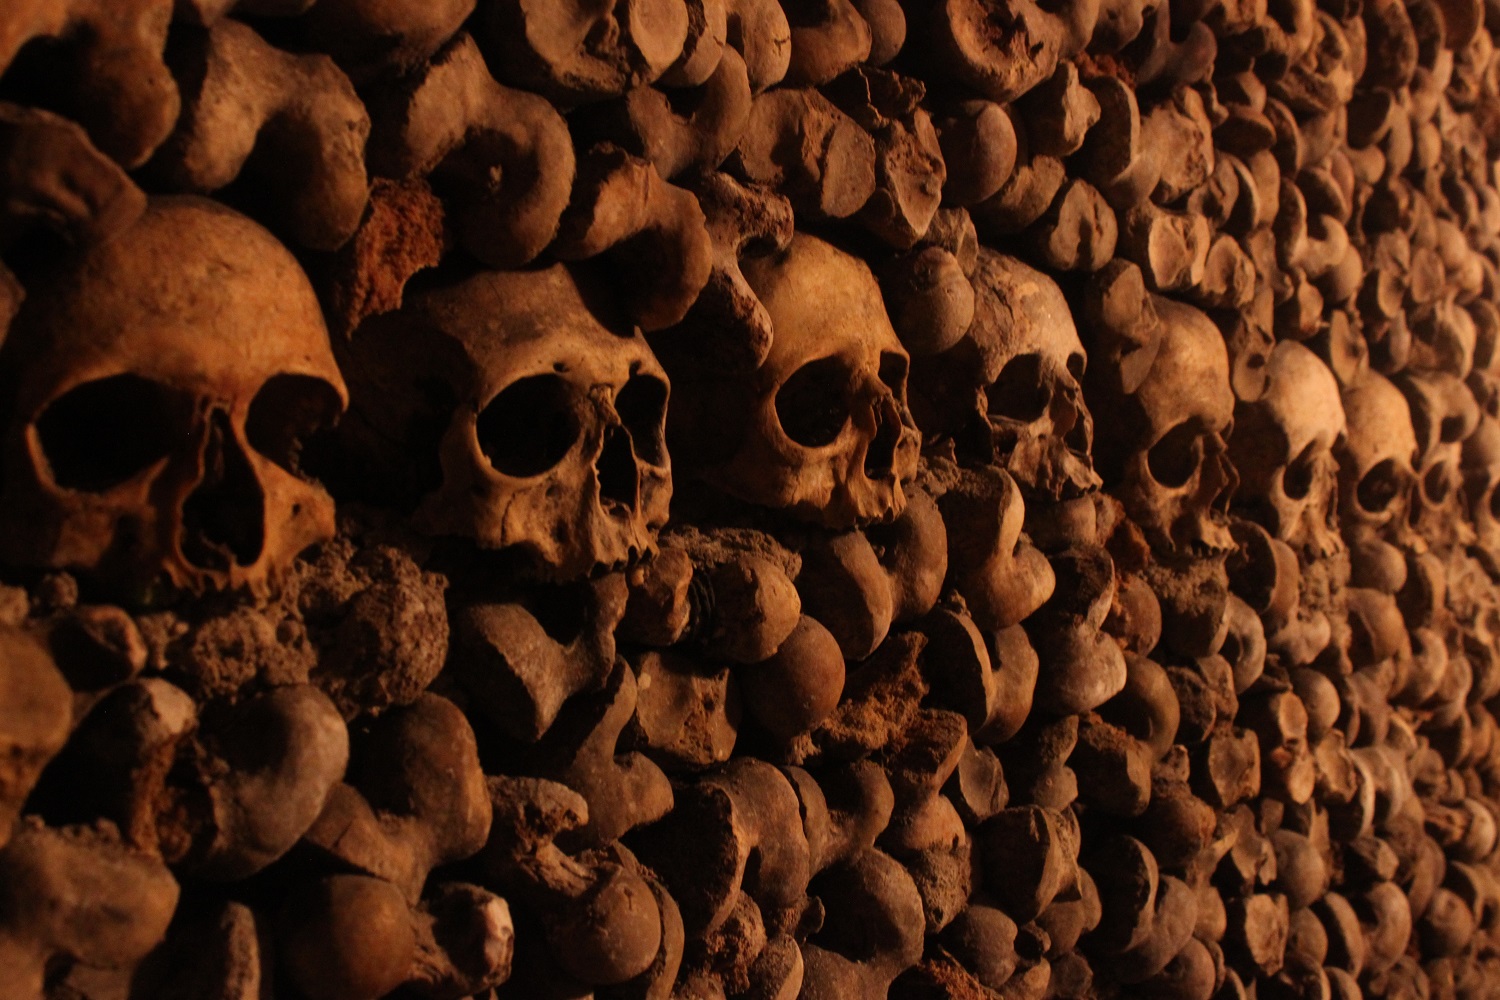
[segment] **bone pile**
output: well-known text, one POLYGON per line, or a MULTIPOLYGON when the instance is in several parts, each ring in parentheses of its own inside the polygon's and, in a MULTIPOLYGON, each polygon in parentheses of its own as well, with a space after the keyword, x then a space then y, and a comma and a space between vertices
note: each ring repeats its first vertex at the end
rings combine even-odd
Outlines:
POLYGON ((1500 4, 1478 0, 76 0, 0 0, 0 979, 0 1000, 974 1000, 1331 1000, 1499 997, 1500 606, 1500 4))

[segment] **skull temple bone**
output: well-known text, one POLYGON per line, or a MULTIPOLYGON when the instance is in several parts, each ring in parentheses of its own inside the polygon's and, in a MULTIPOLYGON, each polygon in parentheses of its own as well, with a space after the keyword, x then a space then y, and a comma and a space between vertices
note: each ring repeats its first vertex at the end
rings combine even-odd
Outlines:
POLYGON ((916 473, 920 436, 908 409, 906 394, 909 357, 890 324, 876 280, 863 262, 814 237, 798 233, 784 252, 747 259, 742 265, 748 283, 767 310, 775 334, 766 358, 750 377, 729 379, 707 372, 682 373, 672 415, 673 438, 692 458, 696 472, 714 487, 747 502, 786 511, 799 518, 837 529, 892 519, 905 508, 905 489, 916 473))
POLYGON ((349 423, 366 429, 374 440, 395 443, 405 463, 437 462, 415 511, 416 526, 430 534, 465 537, 482 548, 519 553, 540 578, 572 581, 599 569, 621 566, 651 550, 668 514, 673 480, 663 432, 670 382, 640 333, 616 317, 608 301, 586 278, 561 264, 537 271, 482 272, 445 285, 409 293, 401 311, 370 320, 357 333, 344 363, 354 390, 349 423))
POLYGON ((0 354, 0 399, 10 415, 0 459, 0 556, 16 564, 77 570, 139 598, 161 584, 193 593, 244 588, 261 597, 299 552, 334 535, 334 500, 299 468, 300 445, 309 432, 336 421, 348 401, 316 296, 295 258, 260 225, 218 204, 194 197, 156 198, 133 228, 33 280, 0 354))

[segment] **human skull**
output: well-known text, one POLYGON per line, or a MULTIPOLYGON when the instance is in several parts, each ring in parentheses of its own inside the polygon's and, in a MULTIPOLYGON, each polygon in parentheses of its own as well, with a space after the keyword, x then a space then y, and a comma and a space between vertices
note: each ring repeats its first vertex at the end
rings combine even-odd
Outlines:
POLYGON ((1418 446, 1407 401, 1397 387, 1377 373, 1368 370, 1359 380, 1344 388, 1342 395, 1347 430, 1345 439, 1335 452, 1339 463, 1340 516, 1347 532, 1381 531, 1404 517, 1416 476, 1412 463, 1418 446))
POLYGON ((9 411, 0 494, 0 549, 9 562, 82 571, 141 599, 161 584, 191 592, 246 589, 261 597, 301 550, 334 535, 334 501, 299 470, 300 443, 311 430, 336 420, 348 401, 316 297, 295 258, 262 227, 225 207, 197 198, 160 198, 126 233, 30 283, 29 294, 0 352, 0 397, 9 411))
POLYGON ((1482 417, 1475 431, 1462 444, 1462 466, 1464 478, 1464 491, 1468 513, 1480 546, 1489 554, 1492 562, 1500 559, 1500 420, 1487 415, 1482 417))
POLYGON ((1462 485, 1461 456, 1463 443, 1478 427, 1481 410, 1468 386, 1451 372, 1407 372, 1400 374, 1395 383, 1407 400, 1417 445, 1415 470, 1418 484, 1412 493, 1409 516, 1414 523, 1435 532, 1456 526, 1448 509, 1455 503, 1462 485))
POLYGON ((482 272, 453 283, 408 294, 402 311, 370 321, 357 333, 345 366, 354 389, 350 423, 375 428, 374 437, 437 454, 438 467, 415 511, 414 523, 426 533, 467 538, 486 550, 509 550, 525 557, 537 575, 554 580, 575 580, 598 568, 619 567, 653 549, 656 531, 666 522, 673 483, 663 432, 669 381, 640 333, 616 319, 600 294, 562 264, 538 271, 482 272), (421 400, 418 411, 397 411, 393 400, 421 400), (424 442, 414 425, 433 430, 424 442))
POLYGON ((741 499, 839 529, 896 517, 905 506, 905 487, 915 475, 920 438, 907 406, 906 387, 909 359, 884 311, 879 286, 863 262, 814 237, 798 234, 783 253, 748 259, 743 265, 744 275, 771 318, 774 335, 768 354, 753 376, 738 387, 710 377, 693 385, 691 403, 674 413, 674 427, 704 457, 701 475, 714 486, 741 499))
POLYGON ((1337 465, 1331 450, 1346 428, 1337 382, 1323 361, 1297 341, 1282 341, 1273 349, 1268 360, 1266 390, 1256 402, 1237 406, 1233 436, 1228 441, 1230 457, 1241 480, 1235 502, 1247 505, 1253 516, 1278 538, 1319 558, 1332 555, 1343 549, 1337 526, 1337 465))
POLYGON ((1219 331, 1208 317, 1195 308, 1157 295, 1152 301, 1161 322, 1155 360, 1144 378, 1131 394, 1116 395, 1109 372, 1089 381, 1093 409, 1112 414, 1100 431, 1101 443, 1095 454, 1113 461, 1104 478, 1133 520, 1143 529, 1158 556, 1201 559, 1222 556, 1234 549, 1224 509, 1237 480, 1222 436, 1231 426, 1235 400, 1230 386, 1228 354, 1219 331))
POLYGON ((1077 496, 1100 486, 1090 458, 1094 426, 1080 384, 1087 360, 1067 303, 1057 285, 1045 275, 1012 258, 981 247, 972 280, 978 296, 975 321, 969 332, 980 354, 985 382, 985 409, 996 453, 1016 480, 1027 489, 1055 499, 1077 496))

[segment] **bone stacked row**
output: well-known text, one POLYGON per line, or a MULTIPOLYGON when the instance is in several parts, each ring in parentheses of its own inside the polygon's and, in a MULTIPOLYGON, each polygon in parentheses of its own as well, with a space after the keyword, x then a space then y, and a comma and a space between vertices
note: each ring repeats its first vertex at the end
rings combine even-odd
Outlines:
POLYGON ((0 816, 0 998, 700 1000, 1490 997, 1500 990, 1497 955, 1500 635, 1500 75, 1492 35, 1500 9, 1474 0, 1246 3, 1218 0, 32 0, 12 0, 0 22, 0 816))

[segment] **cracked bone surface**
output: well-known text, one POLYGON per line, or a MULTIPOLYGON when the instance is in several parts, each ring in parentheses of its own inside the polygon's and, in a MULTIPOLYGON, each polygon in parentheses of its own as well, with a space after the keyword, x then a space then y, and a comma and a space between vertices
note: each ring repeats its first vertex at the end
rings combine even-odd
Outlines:
POLYGON ((1491 1000, 1500 989, 1500 3, 1455 0, 0 0, 0 1000, 1491 1000))

